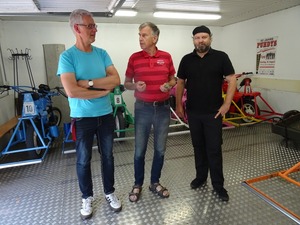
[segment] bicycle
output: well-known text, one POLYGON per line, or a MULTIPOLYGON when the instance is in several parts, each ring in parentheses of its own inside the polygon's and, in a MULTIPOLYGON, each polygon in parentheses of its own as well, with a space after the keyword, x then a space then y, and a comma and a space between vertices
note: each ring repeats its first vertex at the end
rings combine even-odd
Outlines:
MULTIPOLYGON (((125 89, 124 85, 120 85, 116 87, 109 93, 115 121, 114 138, 119 141, 124 140, 126 135, 126 132, 133 131, 134 131, 134 128, 129 128, 129 126, 134 124, 134 118, 127 108, 127 106, 123 98, 122 94, 125 90, 125 89)), ((72 135, 71 123, 65 123, 64 126, 64 136, 62 148, 63 153, 69 152, 73 152, 75 150, 65 150, 65 145, 68 143, 73 143, 74 141, 72 135)), ((62 91, 63 87, 56 87, 57 91, 66 98, 68 98, 68 96, 62 91)), ((103 90, 105 89, 97 88, 93 87, 88 89, 95 90, 103 90)))
POLYGON ((175 85, 170 91, 170 104, 172 113, 171 114, 171 118, 176 120, 180 119, 184 122, 182 123, 188 124, 188 119, 186 109, 187 95, 187 91, 185 87, 184 90, 181 103, 182 103, 183 108, 184 112, 184 117, 182 118, 178 118, 175 112, 176 108, 176 93, 177 85, 175 85))
POLYGON ((115 87, 113 91, 110 93, 110 97, 113 110, 113 114, 115 119, 115 138, 124 138, 125 136, 125 132, 127 131, 131 131, 134 129, 130 129, 129 126, 130 124, 134 124, 134 118, 127 108, 127 106, 122 96, 122 94, 125 90, 125 89, 124 85, 120 85, 116 87, 115 87))
POLYGON ((40 84, 38 89, 28 86, 10 86, 8 85, 0 86, 0 94, 6 91, 13 90, 18 94, 18 99, 16 108, 17 114, 20 116, 19 121, 9 142, 2 154, 8 154, 28 151, 30 156, 35 157, 40 156, 43 149, 46 149, 45 154, 47 151, 49 146, 53 139, 59 136, 58 131, 58 127, 61 122, 62 114, 59 108, 52 106, 52 97, 60 95, 56 88, 51 90, 48 85, 40 84), (9 151, 10 146, 24 141, 26 145, 26 149, 24 149, 9 151))
MULTIPOLYGON (((253 91, 251 84, 252 80, 248 76, 254 74, 251 72, 244 72, 240 74, 236 74, 236 78, 244 77, 236 91, 234 95, 233 100, 246 116, 242 120, 247 123, 254 121, 251 117, 264 121, 272 118, 270 117, 276 118, 276 116, 282 116, 283 114, 275 112, 275 111, 270 105, 263 97, 259 91, 253 91)), ((233 114, 238 113, 237 108, 232 105, 229 112, 233 114)), ((228 84, 225 80, 222 87, 225 94, 226 94, 228 84)))
MULTIPOLYGON (((249 119, 247 116, 254 116, 255 114, 259 115, 260 113, 260 109, 258 105, 254 102, 254 96, 248 94, 252 92, 252 90, 250 86, 251 80, 249 77, 245 77, 240 83, 239 88, 237 87, 232 100, 235 104, 231 104, 230 108, 229 113, 234 114, 240 114, 240 110, 241 111, 246 115, 246 117, 241 118, 245 123, 252 122, 252 119, 249 119)), ((254 73, 250 72, 244 72, 240 74, 236 74, 236 79, 238 79, 243 76, 251 75, 254 73)), ((222 84, 222 90, 224 94, 226 94, 228 86, 228 84, 224 78, 223 86, 222 84)))
MULTIPOLYGON (((254 97, 244 93, 249 88, 248 84, 250 77, 241 82, 241 85, 239 89, 237 87, 228 113, 223 118, 223 126, 226 127, 238 126, 238 124, 233 122, 233 120, 242 120, 247 123, 260 121, 252 117, 255 111, 259 112, 259 108, 254 101, 254 97), (246 87, 245 88, 244 92, 239 91, 242 87, 246 87), (230 117, 234 116, 234 118, 230 117)), ((185 88, 184 90, 181 102, 183 107, 184 113, 183 118, 178 118, 175 112, 171 113, 171 118, 177 120, 181 121, 181 119, 184 124, 188 124, 188 119, 186 110, 187 96, 187 91, 185 88)), ((176 84, 170 91, 170 100, 173 111, 176 109, 176 84)), ((223 98, 225 98, 227 89, 229 84, 224 80, 222 87, 223 94, 223 98)), ((238 78, 244 75, 253 74, 250 72, 246 72, 241 74, 236 74, 237 79, 238 78)))

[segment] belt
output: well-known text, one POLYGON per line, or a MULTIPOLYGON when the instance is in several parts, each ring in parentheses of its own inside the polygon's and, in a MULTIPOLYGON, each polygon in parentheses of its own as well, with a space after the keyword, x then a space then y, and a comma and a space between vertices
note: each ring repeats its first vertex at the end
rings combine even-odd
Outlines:
POLYGON ((165 100, 166 101, 161 101, 147 102, 137 99, 136 102, 141 103, 146 105, 157 106, 169 105, 170 103, 169 99, 165 100))

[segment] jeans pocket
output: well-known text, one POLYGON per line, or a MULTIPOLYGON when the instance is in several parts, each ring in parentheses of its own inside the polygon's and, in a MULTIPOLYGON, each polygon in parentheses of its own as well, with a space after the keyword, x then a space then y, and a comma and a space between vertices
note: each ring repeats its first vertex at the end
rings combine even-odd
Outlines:
POLYGON ((170 104, 166 104, 164 105, 165 109, 170 110, 170 104))

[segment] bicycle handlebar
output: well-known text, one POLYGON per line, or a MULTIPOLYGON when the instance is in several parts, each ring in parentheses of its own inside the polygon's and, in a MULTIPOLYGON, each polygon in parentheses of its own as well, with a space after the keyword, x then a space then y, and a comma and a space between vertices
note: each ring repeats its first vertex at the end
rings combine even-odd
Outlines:
POLYGON ((31 91, 34 92, 38 93, 40 95, 54 96, 58 96, 60 94, 64 95, 56 88, 51 89, 46 85, 42 84, 38 87, 40 88, 37 88, 29 86, 20 86, 2 85, 1 84, 0 89, 3 89, 0 93, 1 94, 6 91, 12 90, 18 93, 27 92, 31 91), (57 90, 57 92, 51 91, 52 90, 57 90))
POLYGON ((13 90, 18 93, 28 91, 35 91, 36 89, 36 88, 29 86, 14 86, 6 85, 2 85, 1 87, 0 85, 0 89, 4 88, 3 89, 1 92, 1 94, 5 91, 13 90))

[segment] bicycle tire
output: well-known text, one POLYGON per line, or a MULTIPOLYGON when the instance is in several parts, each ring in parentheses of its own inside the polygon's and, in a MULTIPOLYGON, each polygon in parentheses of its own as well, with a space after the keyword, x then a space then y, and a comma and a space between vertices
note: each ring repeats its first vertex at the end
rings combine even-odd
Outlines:
POLYGON ((62 118, 62 114, 60 109, 56 107, 52 107, 52 110, 48 113, 49 125, 51 126, 55 126, 53 125, 59 126, 61 123, 62 118))
MULTIPOLYGON (((241 108, 245 115, 250 116, 256 117, 254 116, 256 116, 255 107, 255 102, 251 100, 247 99, 244 99, 243 106, 242 104, 241 108)), ((241 119, 246 123, 253 122, 253 120, 245 118, 241 119)), ((260 109, 257 105, 257 115, 260 115, 260 109)))
MULTIPOLYGON (((26 123, 26 148, 32 148, 42 146, 42 144, 34 128, 31 123, 26 123)), ((32 158, 36 158, 40 156, 41 154, 41 150, 30 150, 29 152, 28 150, 28 155, 32 158)), ((36 124, 35 124, 37 127, 39 129, 38 125, 36 124)))
MULTIPOLYGON (((124 130, 126 127, 126 123, 124 115, 122 111, 118 110, 116 113, 115 120, 115 130, 124 130)), ((124 138, 125 136, 125 131, 121 131, 117 132, 113 132, 116 134, 114 134, 115 138, 124 138)))

